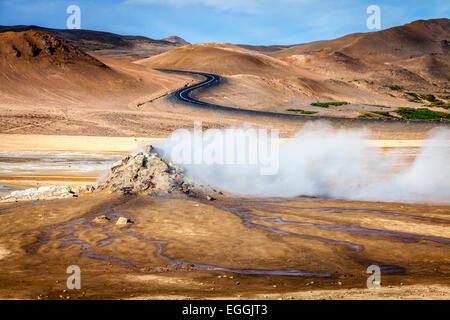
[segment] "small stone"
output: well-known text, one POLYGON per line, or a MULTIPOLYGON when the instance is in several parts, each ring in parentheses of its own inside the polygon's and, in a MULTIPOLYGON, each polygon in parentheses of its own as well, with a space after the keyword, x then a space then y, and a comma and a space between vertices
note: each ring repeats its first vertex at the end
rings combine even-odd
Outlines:
POLYGON ((213 197, 208 195, 207 198, 208 201, 214 201, 217 200, 213 197))
POLYGON ((343 283, 340 281, 339 280, 337 284, 340 286, 342 286, 343 283))
POLYGON ((97 223, 101 224, 108 223, 111 219, 106 216, 106 215, 103 215, 99 216, 92 220, 93 223, 97 223))
POLYGON ((125 225, 129 223, 134 223, 131 220, 125 217, 119 217, 119 218, 116 223, 116 225, 125 225))

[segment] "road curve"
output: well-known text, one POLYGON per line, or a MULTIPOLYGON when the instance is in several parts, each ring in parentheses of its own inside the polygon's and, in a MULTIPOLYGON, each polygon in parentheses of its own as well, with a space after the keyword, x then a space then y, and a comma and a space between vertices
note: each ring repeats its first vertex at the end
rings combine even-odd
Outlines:
MULTIPOLYGON (((190 71, 166 69, 156 69, 154 70, 171 73, 178 73, 202 76, 206 78, 204 81, 178 90, 170 94, 177 99, 185 103, 194 105, 201 108, 212 110, 222 111, 246 115, 270 117, 299 120, 305 121, 320 120, 337 121, 335 120, 356 122, 363 123, 387 123, 417 123, 430 124, 430 121, 420 120, 401 120, 379 119, 363 119, 338 117, 316 116, 310 116, 298 114, 291 114, 245 109, 223 106, 209 103, 198 100, 191 97, 191 92, 204 87, 209 87, 217 85, 222 81, 222 77, 218 75, 207 73, 190 71)), ((448 125, 445 122, 444 125, 448 125)))
POLYGON ((207 109, 211 109, 221 111, 233 112, 242 114, 275 117, 291 118, 296 118, 298 119, 302 117, 301 115, 278 113, 247 109, 243 109, 218 105, 205 102, 195 99, 191 97, 191 92, 198 89, 205 87, 210 87, 218 84, 222 81, 222 77, 218 75, 201 72, 185 71, 181 70, 161 69, 155 69, 155 70, 164 72, 177 73, 189 74, 194 75, 199 75, 207 78, 201 82, 178 90, 172 93, 172 96, 181 101, 185 103, 193 104, 199 107, 207 109))

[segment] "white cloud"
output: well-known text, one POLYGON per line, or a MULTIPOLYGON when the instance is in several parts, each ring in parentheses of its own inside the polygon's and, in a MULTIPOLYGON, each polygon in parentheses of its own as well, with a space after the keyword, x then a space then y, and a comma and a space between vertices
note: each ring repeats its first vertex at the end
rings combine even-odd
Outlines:
POLYGON ((278 1, 270 0, 127 0, 127 3, 132 4, 152 4, 169 5, 177 7, 196 5, 202 5, 222 11, 227 11, 251 13, 255 13, 273 6, 277 6, 289 4, 298 4, 313 1, 311 0, 276 0, 278 1))

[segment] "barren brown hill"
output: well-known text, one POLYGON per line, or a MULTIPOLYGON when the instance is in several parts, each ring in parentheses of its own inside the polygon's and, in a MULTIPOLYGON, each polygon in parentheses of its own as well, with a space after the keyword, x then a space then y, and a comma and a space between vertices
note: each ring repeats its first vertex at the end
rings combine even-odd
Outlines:
POLYGON ((137 63, 157 68, 177 69, 195 71, 200 71, 214 73, 223 75, 244 74, 263 75, 261 74, 271 75, 283 73, 296 68, 283 61, 268 56, 255 51, 248 50, 229 44, 204 43, 206 44, 200 44, 188 45, 150 58, 141 60, 137 63))
MULTIPOLYGON (((144 58, 176 48, 176 44, 171 41, 161 40, 157 40, 142 36, 122 35, 108 32, 80 29, 56 29, 30 25, 18 25, 16 26, 0 26, 0 33, 9 32, 9 31, 18 32, 33 30, 43 31, 57 37, 65 40, 72 45, 87 53, 93 53, 106 56, 114 56, 144 58)), ((184 40, 175 36, 176 41, 184 40)))
POLYGON ((140 104, 162 96, 188 83, 192 78, 180 75, 171 75, 133 64, 128 60, 89 55, 71 45, 66 41, 41 31, 30 30, 25 32, 7 32, 0 34, 0 122, 1 132, 7 133, 28 132, 62 132, 69 134, 123 135, 141 130, 139 125, 129 119, 139 119, 136 113, 140 104))
MULTIPOLYGON (((193 93, 194 97, 213 103, 233 107, 287 113, 306 111, 307 115, 352 118, 363 116, 365 112, 380 111, 384 113, 394 111, 396 107, 420 107, 429 103, 409 94, 435 94, 448 104, 448 88, 449 64, 446 38, 448 34, 448 19, 413 23, 409 25, 366 35, 358 34, 331 41, 320 42, 288 49, 277 45, 267 50, 260 47, 210 43, 184 46, 149 58, 136 61, 127 55, 103 56, 86 53, 62 39, 42 31, 30 30, 23 32, 0 32, 0 124, 2 133, 56 133, 102 135, 131 135, 153 133, 160 135, 178 127, 181 120, 186 126, 191 107, 183 109, 175 99, 163 99, 167 94, 200 79, 189 75, 160 72, 153 68, 177 69, 215 73, 224 77, 222 84, 210 90, 200 90, 193 93), (417 56, 404 58, 404 52, 394 57, 380 49, 381 54, 352 55, 353 51, 369 41, 365 37, 375 37, 380 42, 383 35, 400 39, 405 47, 415 45, 418 49, 406 51, 417 52, 417 56), (326 108, 310 105, 318 101, 342 101, 350 103, 326 108), (372 105, 383 105, 391 108, 378 110, 372 105), (416 40, 406 39, 421 31, 416 40), (381 58, 390 60, 381 63, 381 58)), ((442 112, 449 112, 437 106, 442 112)))
POLYGON ((450 38, 450 19, 431 19, 429 20, 418 20, 405 25, 391 28, 375 32, 351 34, 337 39, 332 40, 318 41, 300 45, 282 50, 274 54, 277 58, 285 58, 294 54, 305 54, 319 52, 340 52, 354 58, 365 59, 380 62, 392 61, 396 59, 402 59, 419 56, 426 54, 449 54, 449 49, 448 42, 450 38))
MULTIPOLYGON (((24 32, 8 32, 0 34, 0 93, 2 105, 12 105, 16 107, 31 105, 79 105, 88 104, 92 106, 108 105, 109 107, 120 106, 126 106, 133 100, 144 94, 148 95, 159 89, 163 89, 165 85, 159 85, 157 77, 153 78, 145 75, 143 69, 140 76, 130 69, 116 68, 108 66, 97 59, 85 53, 61 39, 44 32, 31 30, 24 32)), ((166 75, 161 74, 164 83, 164 77, 168 80, 166 75)), ((114 60, 109 61, 114 65, 114 60)))
MULTIPOLYGON (((218 74, 226 77, 225 84, 218 88, 202 93, 196 93, 198 97, 213 103, 242 108, 248 108, 269 111, 284 111, 300 103, 309 105, 311 101, 322 100, 342 100, 357 103, 375 103, 395 105, 397 100, 391 96, 380 94, 374 88, 356 86, 338 78, 333 78, 326 74, 322 74, 304 67, 289 60, 282 60, 257 51, 229 44, 223 44, 207 43, 209 44, 189 45, 152 57, 138 61, 136 63, 154 68, 175 69, 206 72, 218 74)), ((362 70, 367 67, 362 64, 358 64, 357 60, 349 58, 351 64, 362 70)), ((337 55, 337 59, 348 59, 342 55, 337 55)))
POLYGON ((419 20, 405 25, 376 32, 351 34, 334 40, 320 41, 300 45, 281 50, 272 54, 272 56, 327 76, 347 80, 367 80, 381 86, 399 85, 410 90, 417 90, 422 93, 442 93, 449 88, 448 65, 449 55, 450 19, 432 19, 430 20, 419 20))

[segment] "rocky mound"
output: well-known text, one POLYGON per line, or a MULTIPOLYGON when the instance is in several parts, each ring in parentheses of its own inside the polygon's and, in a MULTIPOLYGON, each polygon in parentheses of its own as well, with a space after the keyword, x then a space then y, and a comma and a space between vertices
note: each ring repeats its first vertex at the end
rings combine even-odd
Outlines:
POLYGON ((112 192, 119 192, 127 194, 146 193, 154 195, 181 194, 197 197, 201 197, 205 198, 216 192, 213 188, 202 184, 191 177, 185 175, 183 168, 172 163, 163 160, 158 150, 149 145, 144 152, 129 155, 114 164, 106 181, 100 185, 100 189, 106 189, 112 192))
POLYGON ((156 149, 149 145, 144 151, 128 155, 114 164, 110 169, 109 173, 105 181, 96 185, 90 185, 79 187, 55 186, 28 189, 14 192, 0 199, 0 202, 48 200, 72 197, 78 197, 78 195, 83 193, 104 191, 113 192, 124 194, 146 194, 154 196, 186 196, 210 200, 214 200, 223 193, 214 189, 213 187, 203 184, 195 179, 184 174, 183 168, 163 159, 160 152, 156 149))
POLYGON ((91 67, 109 68, 104 64, 96 59, 73 46, 64 40, 42 31, 31 30, 23 32, 7 32, 0 34, 0 57, 5 62, 13 60, 15 64, 19 62, 30 62, 58 66, 73 65, 74 63, 87 65, 91 67))

